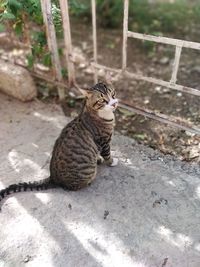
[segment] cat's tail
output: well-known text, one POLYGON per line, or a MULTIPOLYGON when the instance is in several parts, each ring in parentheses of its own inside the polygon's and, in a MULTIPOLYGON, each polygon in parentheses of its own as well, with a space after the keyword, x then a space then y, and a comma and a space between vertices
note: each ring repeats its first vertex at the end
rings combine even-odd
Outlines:
POLYGON ((8 186, 8 187, 1 190, 0 191, 0 201, 8 195, 9 195, 12 193, 21 192, 31 190, 29 191, 35 190, 39 191, 40 190, 44 190, 57 187, 56 186, 56 184, 54 184, 50 177, 37 181, 31 182, 24 182, 16 184, 12 184, 8 186))

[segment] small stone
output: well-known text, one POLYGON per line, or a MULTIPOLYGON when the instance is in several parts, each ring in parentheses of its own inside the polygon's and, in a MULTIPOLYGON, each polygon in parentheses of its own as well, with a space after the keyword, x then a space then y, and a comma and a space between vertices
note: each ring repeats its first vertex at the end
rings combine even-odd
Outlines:
POLYGON ((88 74, 93 74, 94 72, 91 68, 87 68, 83 71, 88 74))
POLYGON ((195 134, 188 131, 185 131, 186 135, 192 137, 196 136, 195 135, 195 134))
POLYGON ((168 57, 164 57, 160 59, 159 63, 163 65, 165 65, 169 63, 169 58, 168 57))
POLYGON ((75 93, 70 91, 69 94, 70 97, 74 98, 76 95, 74 94, 75 93))
POLYGON ((178 97, 181 97, 182 95, 181 91, 180 93, 179 91, 177 94, 178 97))
POLYGON ((169 93, 170 91, 170 89, 166 87, 166 88, 163 89, 164 94, 165 93, 169 93))
POLYGON ((31 256, 29 255, 28 255, 24 258, 23 262, 26 263, 30 261, 31 260, 31 256))
POLYGON ((160 92, 161 90, 161 86, 156 86, 155 89, 156 92, 160 92))
POLYGON ((98 76, 103 77, 105 76, 105 70, 104 69, 100 69, 98 72, 98 76))
POLYGON ((80 63, 79 66, 80 69, 82 69, 86 67, 86 64, 84 63, 80 63))

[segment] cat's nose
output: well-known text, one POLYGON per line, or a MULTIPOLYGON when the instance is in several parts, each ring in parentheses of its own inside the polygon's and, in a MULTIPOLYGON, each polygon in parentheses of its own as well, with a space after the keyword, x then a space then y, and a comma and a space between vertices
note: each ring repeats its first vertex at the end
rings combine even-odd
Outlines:
POLYGON ((118 99, 112 99, 109 101, 109 105, 115 108, 116 108, 118 103, 118 99))

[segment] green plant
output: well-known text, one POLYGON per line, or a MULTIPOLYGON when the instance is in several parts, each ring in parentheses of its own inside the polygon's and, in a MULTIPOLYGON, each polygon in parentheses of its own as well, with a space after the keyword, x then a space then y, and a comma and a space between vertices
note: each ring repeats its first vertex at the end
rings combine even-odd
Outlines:
POLYGON ((73 0, 70 0, 69 3, 69 10, 71 15, 75 16, 79 16, 83 15, 88 14, 88 12, 90 9, 90 1, 73 0))
POLYGON ((55 27, 56 31, 57 38, 58 37, 62 37, 63 35, 62 21, 61 12, 59 6, 54 3, 52 3, 52 14, 55 27))
POLYGON ((62 70, 61 70, 63 78, 67 78, 68 76, 68 72, 66 68, 62 68, 62 70))
POLYGON ((51 58, 51 54, 52 53, 49 52, 45 53, 42 57, 42 62, 45 66, 50 67, 52 65, 51 58))
MULTIPOLYGON (((187 35, 191 35, 191 28, 199 24, 200 16, 200 2, 196 0, 197 1, 181 0, 176 0, 172 3, 167 1, 155 1, 152 3, 147 0, 129 0, 129 29, 134 31, 148 34, 163 35, 167 35, 175 32, 177 38, 183 38, 187 35)), ((103 27, 109 27, 111 28, 122 27, 123 15, 123 0, 96 0, 97 6, 97 17, 99 24, 103 27)), ((71 14, 80 17, 80 15, 85 16, 91 18, 91 11, 90 0, 85 0, 79 1, 71 0, 70 2, 71 14), (77 8, 77 3, 82 4, 82 8, 79 14, 79 5, 77 8)))

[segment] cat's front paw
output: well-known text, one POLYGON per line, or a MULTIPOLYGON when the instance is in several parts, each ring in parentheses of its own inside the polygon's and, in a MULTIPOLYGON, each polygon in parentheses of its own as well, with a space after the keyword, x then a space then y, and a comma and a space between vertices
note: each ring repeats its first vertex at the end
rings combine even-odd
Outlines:
POLYGON ((99 156, 98 155, 97 162, 98 166, 99 165, 103 163, 104 161, 103 157, 99 156))
POLYGON ((118 163, 118 158, 113 158, 112 161, 113 162, 109 165, 112 167, 116 166, 118 163))

